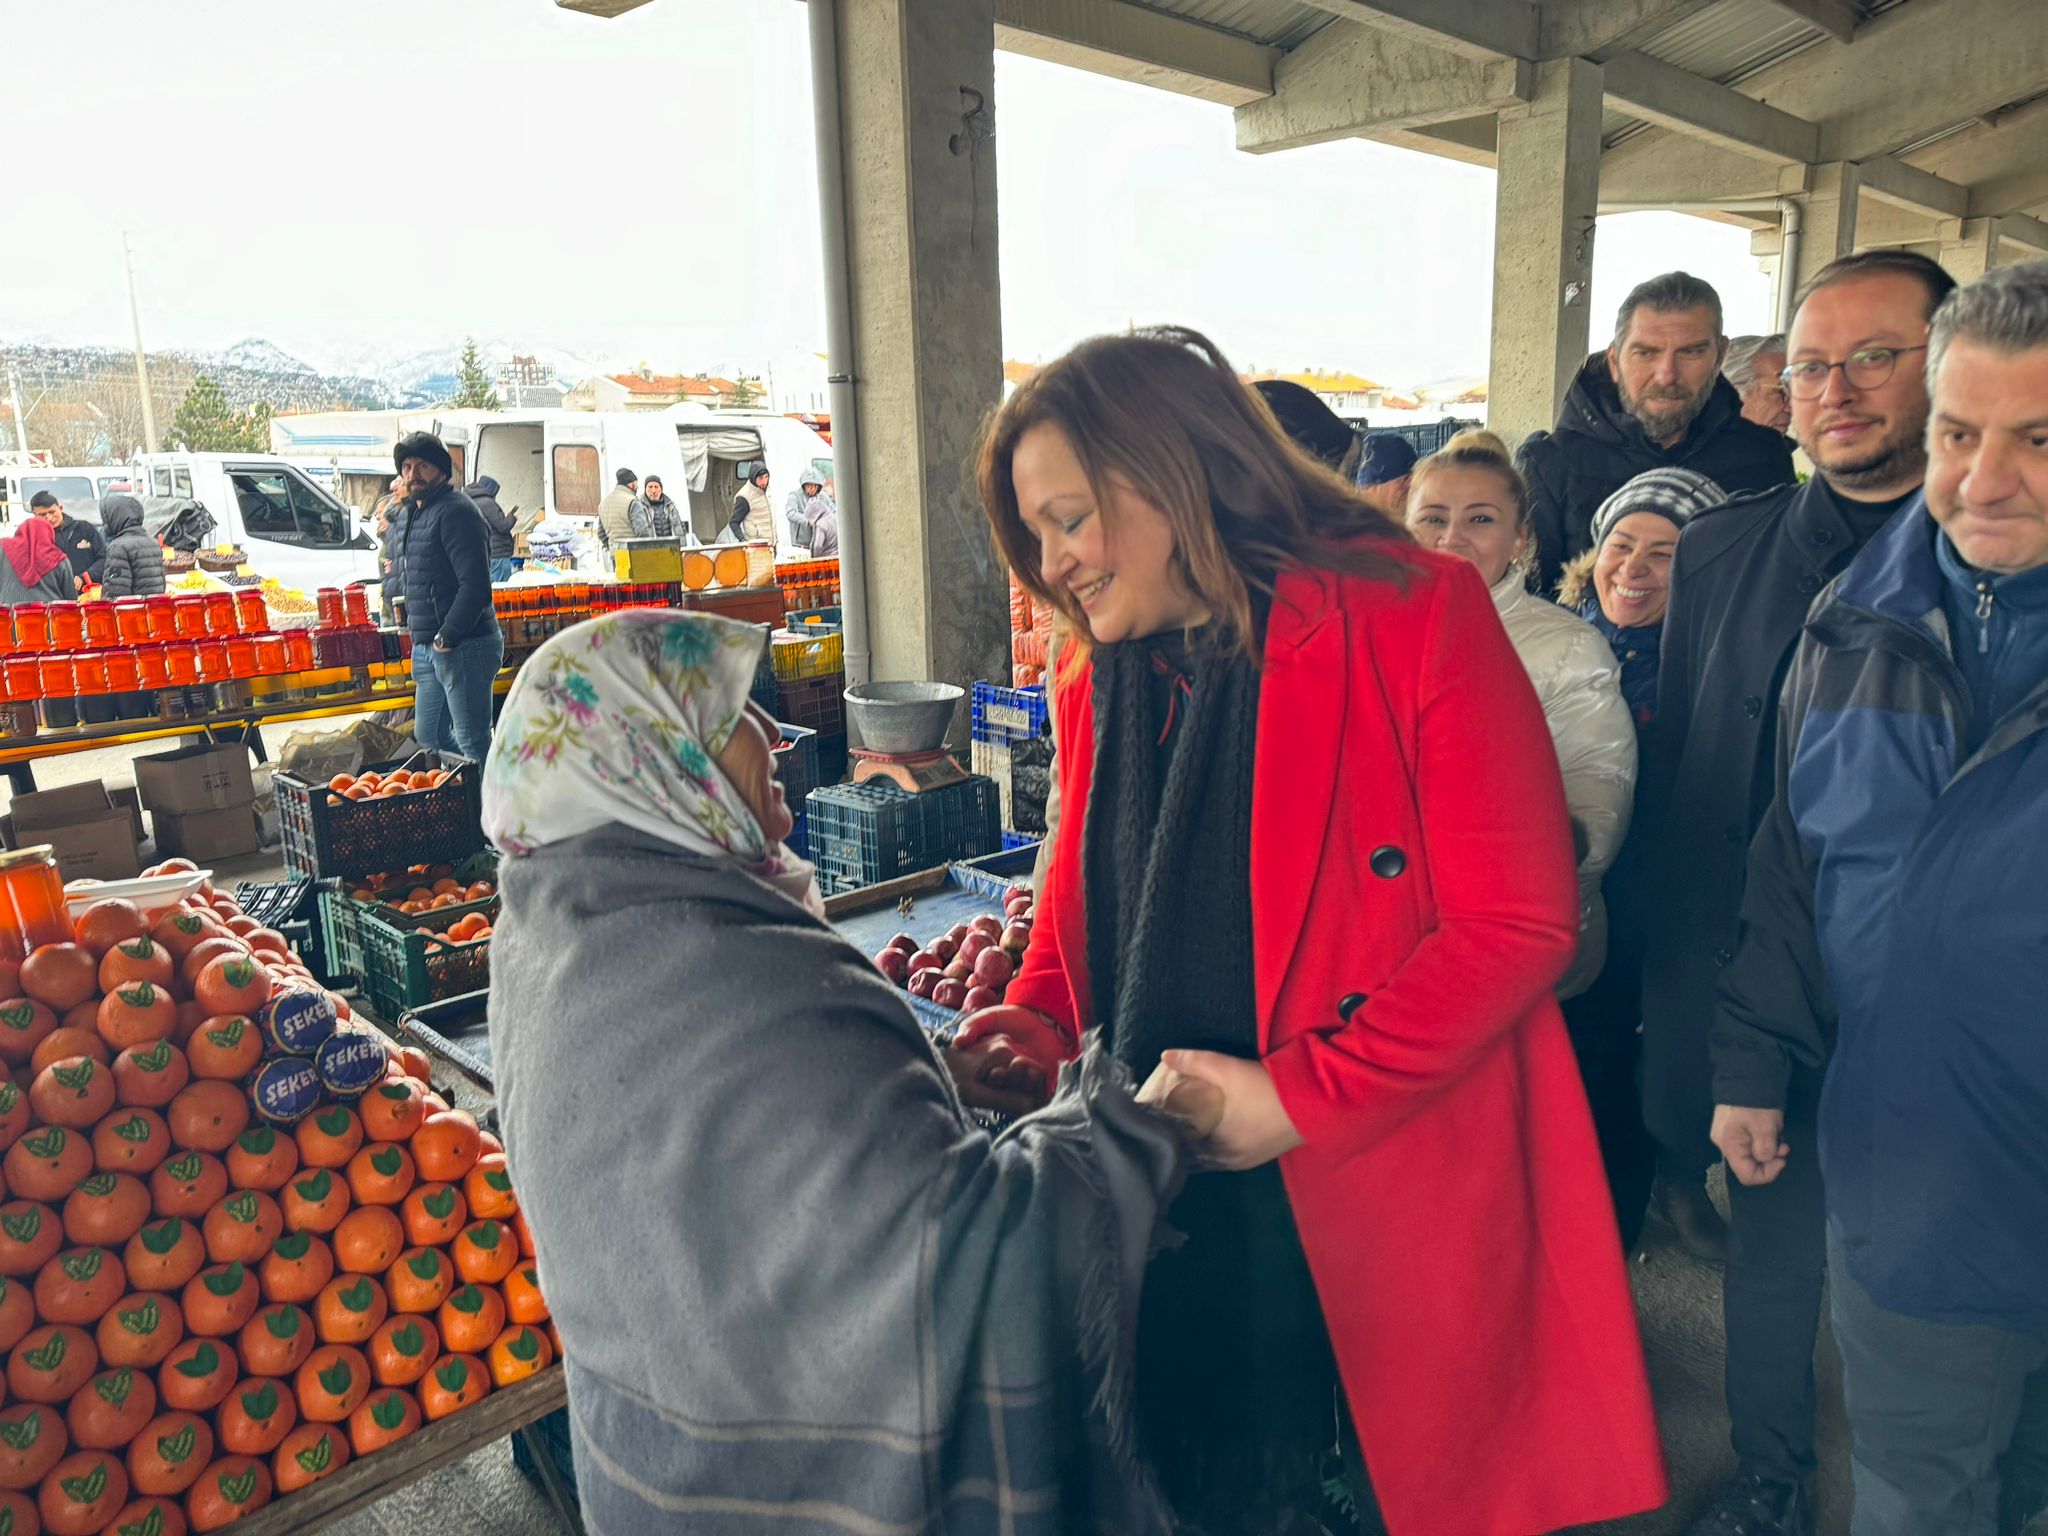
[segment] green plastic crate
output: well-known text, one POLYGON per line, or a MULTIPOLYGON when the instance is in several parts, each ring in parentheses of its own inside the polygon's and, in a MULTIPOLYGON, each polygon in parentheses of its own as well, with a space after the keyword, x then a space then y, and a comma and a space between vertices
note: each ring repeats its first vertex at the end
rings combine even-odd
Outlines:
MULTIPOLYGON (((498 899, 494 896, 421 914, 405 914, 388 907, 353 900, 337 882, 325 882, 319 892, 319 919, 328 971, 366 982, 364 923, 372 919, 389 928, 404 931, 444 927, 468 913, 481 911, 495 921, 498 899)), ((497 882, 498 858, 494 849, 486 848, 457 864, 453 877, 465 885, 481 880, 497 882)))

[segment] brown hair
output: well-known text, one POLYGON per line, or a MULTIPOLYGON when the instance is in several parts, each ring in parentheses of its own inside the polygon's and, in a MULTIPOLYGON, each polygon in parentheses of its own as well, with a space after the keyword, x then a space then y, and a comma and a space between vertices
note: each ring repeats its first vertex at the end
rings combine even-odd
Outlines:
POLYGON ((1517 529, 1525 535, 1525 541, 1514 563, 1526 571, 1534 566, 1538 555, 1537 538, 1531 519, 1527 484, 1504 441, 1491 431, 1474 428, 1459 432, 1439 449, 1418 462, 1412 472, 1408 504, 1411 509, 1421 497, 1428 476, 1435 471, 1454 469, 1484 470, 1497 476, 1506 487, 1514 507, 1517 529))
POLYGON ((1038 425, 1054 425, 1065 435, 1087 474, 1104 527, 1114 534, 1113 484, 1135 491, 1165 515, 1174 534, 1174 567, 1182 580, 1255 656, 1258 643, 1256 592, 1270 601, 1284 569, 1307 566, 1398 582, 1406 571, 1376 545, 1382 540, 1407 540, 1406 530, 1377 511, 1340 477, 1293 445, 1257 394, 1243 384, 1217 347, 1199 332, 1181 327, 1158 327, 1088 340, 1029 378, 987 422, 976 462, 979 492, 997 544, 1023 589, 1054 607, 1084 643, 1090 629, 1071 591, 1049 589, 1041 577, 1038 540, 1022 518, 1011 467, 1019 439, 1038 425))

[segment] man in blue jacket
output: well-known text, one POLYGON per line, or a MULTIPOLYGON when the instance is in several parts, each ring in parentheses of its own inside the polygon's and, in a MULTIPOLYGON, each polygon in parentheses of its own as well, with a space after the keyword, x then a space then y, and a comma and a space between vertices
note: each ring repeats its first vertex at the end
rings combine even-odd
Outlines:
POLYGON ((393 455, 408 497, 397 533, 393 574, 405 606, 405 621, 413 639, 412 664, 416 692, 414 734, 423 746, 483 763, 491 738, 494 681, 503 657, 503 640, 491 601, 489 535, 479 508, 452 483, 452 457, 433 435, 418 431, 398 441, 393 455))
POLYGON ((2018 1527, 2042 1502, 2038 1470, 2048 1439, 2039 1374, 2048 1360, 2048 776, 2048 262, 1995 272, 1944 301, 1931 327, 1927 360, 1932 396, 1926 492, 1874 537, 1816 604, 1783 689, 1773 803, 1751 847, 1739 948, 1724 972, 1713 1030, 1715 1141, 1743 1185, 1771 1185, 1799 1155, 1783 1134, 1793 1069, 1825 1067, 1817 1148, 1825 1192, 1832 1312, 1853 1436, 1854 1536, 1984 1536, 2018 1527), (2000 1519, 2001 1463, 2029 1466, 2000 1519))

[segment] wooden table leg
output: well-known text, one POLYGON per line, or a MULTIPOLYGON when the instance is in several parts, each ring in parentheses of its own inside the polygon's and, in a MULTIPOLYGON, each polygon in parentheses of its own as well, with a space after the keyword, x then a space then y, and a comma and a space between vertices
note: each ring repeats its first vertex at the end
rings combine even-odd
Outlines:
POLYGON ((552 1450, 540 1434, 536 1423, 522 1426, 514 1432, 536 1465, 546 1496, 571 1536, 585 1536, 585 1529, 580 1517, 580 1507, 576 1498, 567 1488, 554 1461, 552 1450))

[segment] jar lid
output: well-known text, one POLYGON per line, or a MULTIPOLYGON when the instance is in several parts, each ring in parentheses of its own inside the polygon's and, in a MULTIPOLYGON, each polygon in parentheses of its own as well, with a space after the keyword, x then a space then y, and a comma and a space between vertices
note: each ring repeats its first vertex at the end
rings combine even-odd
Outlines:
POLYGON ((32 864, 55 863, 54 845, 33 845, 16 850, 0 853, 0 875, 32 864))

